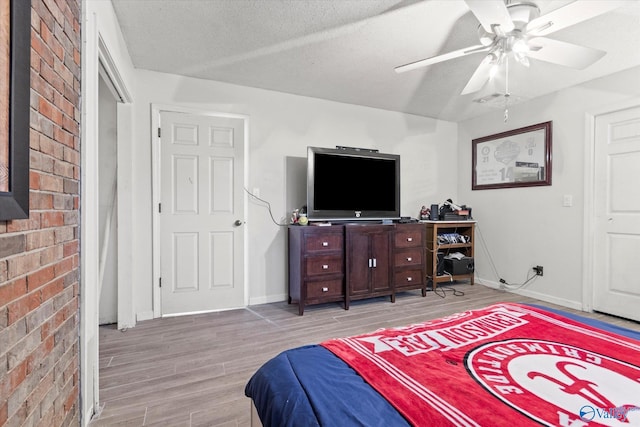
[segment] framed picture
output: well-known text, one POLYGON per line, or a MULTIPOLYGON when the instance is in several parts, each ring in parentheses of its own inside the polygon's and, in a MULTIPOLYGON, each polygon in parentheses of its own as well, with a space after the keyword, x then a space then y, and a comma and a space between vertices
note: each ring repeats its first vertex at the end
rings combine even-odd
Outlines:
POLYGON ((30 123, 29 118, 30 110, 30 58, 31 2, 22 0, 0 0, 0 220, 20 219, 29 218, 29 139, 30 123))
POLYGON ((552 156, 551 152, 552 142, 552 122, 550 121, 472 140, 472 190, 551 185, 552 156))

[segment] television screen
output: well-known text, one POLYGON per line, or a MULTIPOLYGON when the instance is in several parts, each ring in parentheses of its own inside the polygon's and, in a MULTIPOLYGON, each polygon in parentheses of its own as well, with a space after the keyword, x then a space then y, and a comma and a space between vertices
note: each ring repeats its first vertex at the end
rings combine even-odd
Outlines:
POLYGON ((386 154, 358 149, 331 149, 315 147, 308 147, 307 203, 309 220, 336 220, 397 219, 400 215, 400 185, 399 176, 400 160, 398 155, 386 154))

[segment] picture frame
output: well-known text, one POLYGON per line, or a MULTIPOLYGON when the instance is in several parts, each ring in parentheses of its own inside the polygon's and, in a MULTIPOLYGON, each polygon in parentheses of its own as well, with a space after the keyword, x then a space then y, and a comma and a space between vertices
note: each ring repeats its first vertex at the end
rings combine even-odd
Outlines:
POLYGON ((31 2, 20 0, 0 0, 0 74, 2 72, 0 88, 0 220, 24 219, 29 217, 29 203, 30 113, 30 62, 31 40, 31 2))
POLYGON ((540 186, 549 186, 552 182, 552 122, 548 121, 472 140, 472 190, 476 190, 540 186))

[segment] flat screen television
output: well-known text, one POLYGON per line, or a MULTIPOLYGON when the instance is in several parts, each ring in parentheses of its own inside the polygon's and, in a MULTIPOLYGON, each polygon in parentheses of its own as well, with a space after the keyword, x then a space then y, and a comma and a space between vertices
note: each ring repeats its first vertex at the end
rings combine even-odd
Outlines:
POLYGON ((400 155, 386 154, 364 149, 308 147, 307 158, 307 213, 310 221, 336 221, 400 219, 400 155))

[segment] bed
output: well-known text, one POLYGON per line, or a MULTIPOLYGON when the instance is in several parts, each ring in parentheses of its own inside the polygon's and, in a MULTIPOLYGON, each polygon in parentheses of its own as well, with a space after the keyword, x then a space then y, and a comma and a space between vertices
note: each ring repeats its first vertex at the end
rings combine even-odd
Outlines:
POLYGON ((254 374, 245 387, 245 393, 252 401, 252 422, 266 426, 437 426, 442 425, 473 426, 556 425, 576 427, 588 425, 640 425, 640 333, 596 320, 540 306, 509 303, 503 303, 405 327, 384 329, 353 337, 334 339, 317 344, 287 350, 267 362, 254 374))

